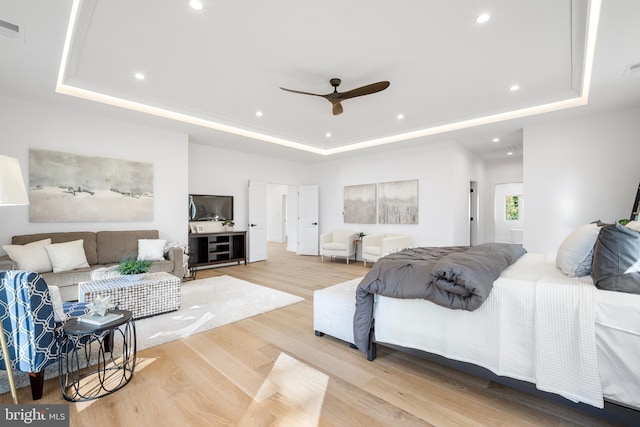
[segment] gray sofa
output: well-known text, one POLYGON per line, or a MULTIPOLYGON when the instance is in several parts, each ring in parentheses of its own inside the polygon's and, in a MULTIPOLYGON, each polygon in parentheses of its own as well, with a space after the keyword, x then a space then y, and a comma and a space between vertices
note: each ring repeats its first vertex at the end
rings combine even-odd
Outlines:
MULTIPOLYGON (((11 244, 16 245, 21 245, 49 238, 54 243, 60 243, 78 240, 82 239, 87 260, 89 267, 68 271, 55 273, 51 272, 41 273, 48 285, 54 285, 59 287, 62 300, 67 301, 78 300, 78 283, 91 280, 91 272, 99 268, 113 266, 127 258, 136 258, 138 253, 138 239, 159 239, 159 234, 157 230, 133 230, 131 231, 70 232, 42 233, 36 234, 13 236, 11 244)), ((170 248, 165 260, 153 262, 149 272, 168 272, 182 279, 184 277, 183 252, 180 247, 170 248)), ((1 256, 0 261, 0 270, 9 270, 17 268, 8 256, 1 256)))

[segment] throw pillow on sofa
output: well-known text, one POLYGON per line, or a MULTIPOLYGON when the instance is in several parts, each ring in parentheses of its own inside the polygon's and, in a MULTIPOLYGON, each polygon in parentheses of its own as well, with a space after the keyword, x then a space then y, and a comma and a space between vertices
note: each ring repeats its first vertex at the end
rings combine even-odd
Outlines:
POLYGON ((45 246, 52 264, 54 273, 67 271, 89 267, 84 249, 84 240, 79 240, 61 243, 53 244, 45 246))
POLYGON ((46 250, 45 247, 51 244, 51 238, 33 242, 23 245, 3 245, 2 247, 11 259, 15 263, 18 270, 31 271, 39 273, 51 272, 53 268, 46 250))
POLYGON ((166 243, 166 240, 160 239, 138 239, 138 260, 159 261, 164 260, 164 255, 166 243))

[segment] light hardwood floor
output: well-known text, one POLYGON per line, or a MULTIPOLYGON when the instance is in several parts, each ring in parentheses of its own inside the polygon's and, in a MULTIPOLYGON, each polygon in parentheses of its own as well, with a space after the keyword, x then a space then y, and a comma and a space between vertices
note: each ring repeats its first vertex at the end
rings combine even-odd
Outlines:
MULTIPOLYGON (((320 257, 300 256, 287 252, 282 244, 269 244, 269 260, 248 265, 211 269, 198 272, 198 279, 225 274, 304 297, 303 302, 193 336, 139 352, 135 376, 127 386, 113 394, 91 402, 70 404, 70 425, 98 427, 143 426, 257 426, 280 425, 303 426, 393 426, 397 425, 436 426, 602 426, 608 424, 599 419, 566 407, 393 350, 380 348, 375 362, 368 362, 364 354, 329 336, 315 337, 313 329, 313 291, 364 275, 369 269, 360 262, 347 265, 344 260, 320 262, 320 257)), ((64 403, 57 380, 46 381, 42 404, 64 403)), ((19 402, 32 403, 29 387, 18 390, 19 402)), ((0 394, 0 403, 11 403, 10 393, 0 394)))

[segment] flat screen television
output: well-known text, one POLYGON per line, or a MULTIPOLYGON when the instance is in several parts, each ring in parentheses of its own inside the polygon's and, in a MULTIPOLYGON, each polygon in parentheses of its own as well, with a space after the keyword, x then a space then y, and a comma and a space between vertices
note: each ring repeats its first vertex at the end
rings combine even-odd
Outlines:
POLYGON ((189 197, 189 221, 210 221, 217 220, 221 221, 227 219, 233 219, 233 196, 205 195, 199 195, 191 194, 189 197))

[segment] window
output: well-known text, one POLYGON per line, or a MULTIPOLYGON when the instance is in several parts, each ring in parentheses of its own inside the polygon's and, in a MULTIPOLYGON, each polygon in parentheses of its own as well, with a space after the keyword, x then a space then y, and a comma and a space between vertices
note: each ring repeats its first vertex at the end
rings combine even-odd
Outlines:
POLYGON ((515 221, 519 220, 519 195, 514 195, 512 196, 506 196, 505 201, 505 214, 506 212, 505 219, 507 221, 515 221))

